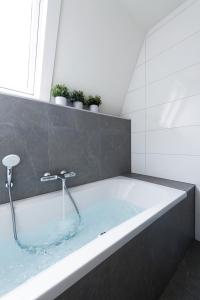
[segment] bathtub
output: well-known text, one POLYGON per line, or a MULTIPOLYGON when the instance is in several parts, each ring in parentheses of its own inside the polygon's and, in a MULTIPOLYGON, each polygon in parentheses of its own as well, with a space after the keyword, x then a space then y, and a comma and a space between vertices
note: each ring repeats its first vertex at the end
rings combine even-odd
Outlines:
MULTIPOLYGON (((25 281, 17 287, 2 296, 1 300, 9 300, 24 299, 28 300, 35 299, 54 299, 64 292, 89 272, 150 225, 186 197, 186 193, 183 191, 155 184, 121 176, 83 185, 75 188, 71 188, 71 192, 74 197, 81 212, 89 206, 95 201, 99 202, 102 199, 119 199, 128 203, 132 203, 143 210, 137 215, 127 220, 103 234, 98 236, 94 239, 41 272, 25 281)), ((37 224, 49 219, 53 220, 55 215, 59 212, 57 206, 57 201, 60 191, 14 202, 18 218, 23 224, 27 224, 30 231, 37 219, 37 224)), ((9 205, 4 204, 0 206, 0 235, 1 239, 13 239, 12 232, 12 226, 9 205)))

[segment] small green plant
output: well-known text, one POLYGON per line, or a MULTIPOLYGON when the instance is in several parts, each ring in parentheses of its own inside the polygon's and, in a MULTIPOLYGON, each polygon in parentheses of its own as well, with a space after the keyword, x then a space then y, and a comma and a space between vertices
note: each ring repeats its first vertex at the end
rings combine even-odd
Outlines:
POLYGON ((67 98, 69 98, 70 94, 68 88, 67 89, 66 85, 62 84, 59 84, 55 85, 52 89, 52 93, 53 97, 56 97, 61 96, 67 98))
POLYGON ((101 97, 97 95, 98 96, 89 96, 87 100, 87 104, 88 106, 93 105, 95 105, 100 106, 102 102, 101 99, 101 97))
POLYGON ((74 90, 71 94, 70 101, 71 99, 71 103, 72 102, 78 101, 83 103, 84 105, 85 103, 85 97, 83 92, 79 90, 80 91, 74 90))

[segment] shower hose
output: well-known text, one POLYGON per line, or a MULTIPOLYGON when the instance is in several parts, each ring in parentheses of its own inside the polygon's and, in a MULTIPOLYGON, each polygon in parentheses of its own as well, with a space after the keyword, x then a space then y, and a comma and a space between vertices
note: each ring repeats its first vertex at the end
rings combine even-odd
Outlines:
MULTIPOLYGON (((8 189, 10 208, 11 212, 12 224, 13 236, 16 243, 21 249, 24 249, 30 252, 35 252, 35 248, 44 248, 44 246, 38 245, 37 247, 33 246, 34 247, 22 244, 24 243, 21 243, 18 237, 17 227, 16 222, 16 218, 15 209, 13 203, 11 191, 11 185, 8 185, 8 189)), ((63 196, 65 191, 71 201, 76 212, 78 217, 78 225, 80 225, 81 220, 81 216, 78 208, 69 190, 66 185, 66 179, 62 179, 62 186, 63 196)), ((61 238, 59 242, 53 243, 48 244, 48 247, 57 245, 61 243, 61 242, 65 240, 64 236, 63 238, 61 238)))

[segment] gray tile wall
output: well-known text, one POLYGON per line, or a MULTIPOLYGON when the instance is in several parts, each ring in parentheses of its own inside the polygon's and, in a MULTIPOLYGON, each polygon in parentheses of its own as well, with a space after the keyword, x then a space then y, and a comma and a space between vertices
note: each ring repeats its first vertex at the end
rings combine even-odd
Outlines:
POLYGON ((77 172, 77 177, 69 180, 69 186, 74 186, 119 175, 130 172, 131 164, 131 124, 129 120, 87 112, 40 102, 8 96, 0 95, 0 204, 8 202, 7 190, 5 188, 6 169, 2 166, 1 161, 4 156, 13 153, 18 154, 21 158, 21 163, 14 171, 14 176, 15 186, 13 190, 13 198, 16 200, 60 189, 60 183, 54 182, 44 183, 40 183, 40 178, 44 172, 50 171, 54 173, 64 169, 77 172))

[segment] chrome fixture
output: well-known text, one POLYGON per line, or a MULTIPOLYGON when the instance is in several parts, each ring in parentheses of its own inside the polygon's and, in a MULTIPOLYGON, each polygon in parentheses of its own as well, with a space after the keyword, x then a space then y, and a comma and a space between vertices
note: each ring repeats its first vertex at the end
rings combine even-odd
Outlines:
POLYGON ((72 196, 66 184, 66 180, 69 178, 71 178, 76 176, 76 173, 72 171, 70 172, 65 171, 67 170, 62 170, 59 174, 51 175, 51 173, 49 172, 45 172, 43 176, 40 179, 41 182, 45 182, 57 180, 61 180, 62 182, 62 186, 63 196, 65 192, 66 192, 72 203, 77 214, 79 219, 79 224, 81 220, 81 216, 78 208, 75 201, 72 196))
MULTIPOLYGON (((12 198, 11 191, 14 186, 12 178, 13 176, 13 167, 17 166, 20 162, 20 157, 15 154, 11 154, 6 156, 2 159, 2 163, 7 169, 7 174, 6 181, 5 185, 8 190, 8 193, 10 205, 12 220, 13 233, 14 239, 17 245, 22 249, 24 249, 31 253, 35 253, 39 248, 43 248, 45 246, 40 245, 36 246, 31 246, 25 245, 21 243, 18 237, 17 226, 16 222, 15 207, 14 207, 12 198)), ((51 173, 46 173, 39 179, 43 182, 54 180, 58 180, 58 179, 62 181, 62 192, 63 201, 66 201, 66 195, 68 195, 75 213, 76 213, 77 222, 77 226, 79 226, 81 220, 81 216, 80 215, 79 210, 71 194, 66 185, 66 180, 71 177, 75 177, 77 175, 73 172, 67 172, 64 170, 59 173, 60 174, 54 175, 49 174, 51 173)), ((48 246, 57 245, 62 242, 65 238, 64 236, 63 238, 58 241, 54 243, 49 244, 48 246)), ((75 231, 74 235, 77 232, 75 231)))
POLYGON ((16 242, 21 248, 24 248, 21 244, 18 239, 16 226, 16 222, 15 211, 12 199, 11 192, 11 188, 13 188, 12 173, 13 175, 12 169, 13 171, 13 167, 17 166, 20 162, 20 158, 18 155, 14 154, 11 154, 6 156, 2 159, 2 163, 7 169, 7 177, 5 185, 8 190, 10 206, 12 219, 13 235, 16 242))
POLYGON ((60 179, 61 180, 73 177, 77 176, 76 175, 76 173, 74 172, 68 172, 64 170, 63 170, 58 174, 54 175, 50 175, 52 174, 48 172, 44 173, 43 177, 40 178, 41 182, 44 182, 56 180, 60 179))
POLYGON ((7 173, 6 188, 13 187, 12 176, 12 171, 13 167, 17 166, 20 162, 20 157, 18 155, 14 154, 11 154, 6 156, 2 159, 2 163, 7 169, 7 173))

